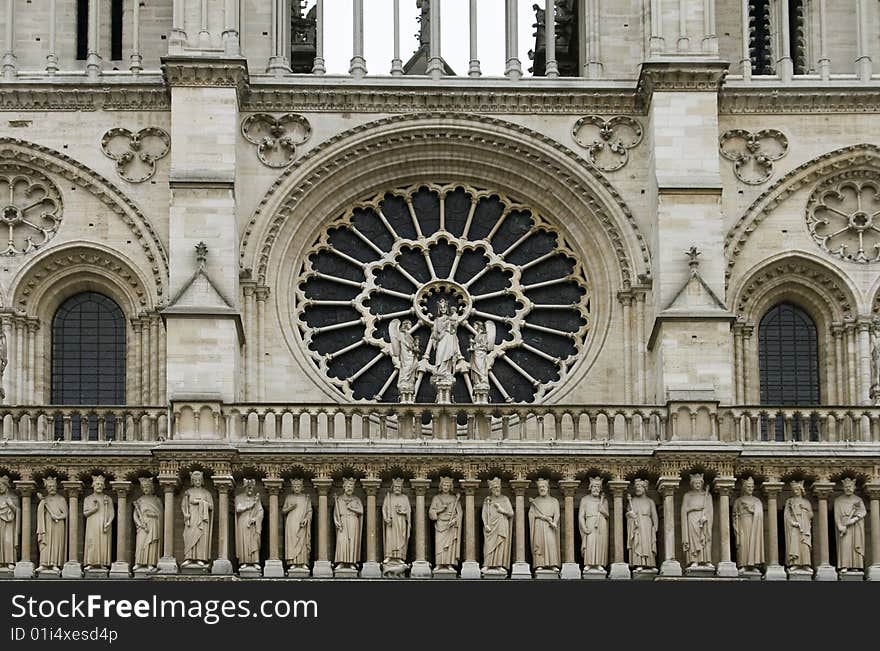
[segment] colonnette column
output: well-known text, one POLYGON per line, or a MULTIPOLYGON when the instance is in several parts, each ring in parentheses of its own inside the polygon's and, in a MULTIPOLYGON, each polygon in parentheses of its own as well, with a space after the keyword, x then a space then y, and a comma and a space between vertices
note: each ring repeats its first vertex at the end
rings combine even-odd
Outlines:
POLYGON ((60 482, 68 496, 68 532, 69 536, 68 549, 68 560, 64 565, 62 572, 62 578, 82 578, 82 565, 79 560, 79 494, 82 489, 82 482, 75 480, 60 482))
POLYGON ((415 496, 415 509, 413 513, 415 537, 414 561, 410 570, 410 578, 432 578, 431 564, 427 558, 426 511, 425 497, 431 481, 424 477, 420 477, 409 480, 415 496))

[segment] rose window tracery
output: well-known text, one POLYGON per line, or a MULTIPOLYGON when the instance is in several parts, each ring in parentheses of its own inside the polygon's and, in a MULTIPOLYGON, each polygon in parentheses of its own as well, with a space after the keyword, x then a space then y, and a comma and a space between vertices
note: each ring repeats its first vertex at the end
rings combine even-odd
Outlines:
POLYGON ((44 175, 34 170, 16 165, 2 165, 0 169, 0 225, 6 238, 6 244, 1 254, 8 256, 29 253, 41 247, 55 235, 61 222, 62 206, 60 194, 52 181, 44 175))
POLYGON ((822 182, 815 190, 808 201, 807 212, 807 224, 812 236, 822 249, 833 255, 852 262, 867 263, 880 261, 880 179, 858 172, 847 172, 822 182))
POLYGON ((590 326, 590 288, 581 262, 561 233, 535 211, 498 193, 457 185, 423 185, 393 190, 357 204, 330 223, 306 254, 295 287, 295 319, 305 347, 316 366, 343 395, 356 400, 436 402, 482 402, 530 402, 543 397, 561 382, 581 351, 590 326))

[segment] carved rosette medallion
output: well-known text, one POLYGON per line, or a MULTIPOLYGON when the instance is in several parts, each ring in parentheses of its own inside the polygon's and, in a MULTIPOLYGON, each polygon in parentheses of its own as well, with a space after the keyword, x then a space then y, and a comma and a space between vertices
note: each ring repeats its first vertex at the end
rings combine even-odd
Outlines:
MULTIPOLYGON (((579 258, 561 233, 535 211, 500 194, 458 185, 429 185, 396 189, 356 204, 329 224, 307 253, 294 287, 297 328, 310 358, 330 383, 349 399, 396 402, 399 398, 391 341, 395 324, 408 321, 423 362, 415 381, 416 402, 435 402, 436 390, 428 375, 436 360, 432 333, 441 310, 453 316, 459 324, 455 331, 462 360, 467 358, 469 344, 479 328, 478 322, 494 324, 492 341, 488 342, 489 402, 533 402, 560 384, 582 350, 590 325, 590 286, 579 258)), ((474 402, 474 389, 464 364, 457 366, 451 398, 456 403, 474 402)))
POLYGON ((848 261, 859 263, 870 263, 880 261, 880 179, 872 172, 848 171, 834 176, 820 183, 813 192, 808 201, 806 219, 811 236, 825 252, 848 261))
POLYGON ((7 243, 1 254, 11 256, 33 252, 48 242, 55 234, 60 226, 62 218, 62 203, 60 194, 54 183, 46 176, 36 170, 15 164, 0 164, 0 222, 7 237, 7 243))
POLYGON ((742 182, 751 185, 759 185, 769 180, 773 171, 773 162, 784 157, 788 150, 788 139, 783 133, 774 129, 766 129, 755 132, 739 129, 733 129, 722 134, 720 138, 720 152, 723 157, 734 163, 734 174, 742 182))
POLYGON ((575 124, 572 130, 572 135, 576 143, 587 150, 589 159, 599 169, 606 172, 613 172, 623 168, 627 164, 629 157, 629 150, 637 146, 643 139, 643 129, 637 121, 627 116, 616 116, 606 120, 599 116, 592 115, 580 118, 575 124))
POLYGON ((113 128, 107 131, 102 138, 101 147, 104 155, 115 161, 118 175, 123 179, 132 183, 140 183, 150 179, 155 175, 157 161, 165 157, 170 151, 170 137, 163 129, 156 127, 147 127, 135 132, 122 128, 113 128))
POLYGON ((249 116, 244 119, 241 126, 242 135, 252 144, 256 146, 258 159, 265 165, 272 168, 283 168, 293 162, 296 157, 298 146, 306 142, 311 137, 311 126, 305 117, 295 114, 287 114, 277 117, 267 114, 257 113, 249 116))

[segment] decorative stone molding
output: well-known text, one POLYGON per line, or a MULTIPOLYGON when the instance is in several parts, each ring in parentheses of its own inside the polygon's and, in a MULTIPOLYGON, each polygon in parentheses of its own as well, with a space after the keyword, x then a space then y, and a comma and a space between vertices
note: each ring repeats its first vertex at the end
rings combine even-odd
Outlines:
POLYGON ((756 85, 742 86, 738 83, 728 80, 720 92, 719 101, 719 113, 723 115, 781 114, 866 113, 880 113, 880 90, 855 82, 845 87, 820 85, 810 88, 794 88, 789 84, 756 85))
POLYGON ((759 185, 769 180, 773 171, 773 162, 784 157, 788 150, 788 138, 781 132, 774 129, 765 129, 753 133, 743 129, 733 129, 722 134, 719 141, 720 145, 720 152, 724 158, 734 162, 734 173, 739 180, 750 185, 759 185))
POLYGON ((70 87, 49 81, 42 84, 35 84, 30 81, 5 84, 0 89, 0 111, 94 111, 98 110, 117 111, 170 111, 170 93, 157 75, 151 82, 140 77, 137 84, 124 83, 111 85, 91 86, 81 85, 70 87))
MULTIPOLYGON (((450 113, 421 113, 416 115, 400 115, 384 118, 358 126, 338 134, 318 145, 287 167, 266 193, 245 228, 240 247, 241 265, 246 268, 245 259, 255 227, 260 221, 264 211, 287 179, 307 164, 321 158, 332 146, 385 126, 403 126, 428 119, 466 121, 514 132, 518 135, 553 148, 556 152, 577 166, 584 166, 583 159, 553 139, 525 127, 491 117, 450 113)), ((618 261, 624 284, 630 284, 639 270, 633 270, 625 242, 627 238, 618 228, 608 211, 594 196, 594 192, 556 162, 542 157, 539 164, 545 165, 565 181, 593 207, 612 246, 618 261)), ((271 218, 262 240, 256 244, 256 274, 259 284, 265 284, 268 264, 274 245, 283 224, 297 202, 307 190, 339 165, 338 160, 328 160, 308 174, 292 191, 280 209, 271 218)), ((409 130, 385 134, 381 140, 354 147, 347 152, 348 157, 357 158, 359 154, 373 151, 387 144, 402 142, 424 143, 430 140, 438 142, 472 141, 474 135, 456 132, 447 129, 442 132, 409 130)), ((631 211, 610 182, 590 165, 590 173, 609 194, 629 225, 641 253, 641 265, 650 273, 650 253, 645 239, 631 211)), ((514 146, 508 140, 497 136, 487 129, 480 136, 482 144, 488 149, 497 148, 512 150, 514 146)), ((515 154, 532 159, 537 158, 532 150, 516 149, 515 154)))
POLYGON ((823 251, 846 261, 860 263, 870 263, 880 261, 880 176, 875 172, 855 170, 837 174, 821 182, 812 193, 807 204, 806 219, 810 234, 823 251))
POLYGON ((572 136, 577 144, 588 150, 588 157, 595 166, 606 172, 618 171, 628 163, 629 150, 635 147, 642 141, 643 132, 641 125, 635 120, 626 116, 616 116, 606 120, 596 114, 580 118, 575 124, 572 130, 572 136))
POLYGON ((726 75, 729 63, 721 61, 705 61, 693 62, 668 60, 666 61, 649 61, 642 63, 638 85, 638 92, 644 104, 649 104, 651 95, 656 92, 690 92, 695 91, 718 92, 726 75))
POLYGON ((150 221, 135 203, 123 193, 109 180, 77 161, 50 148, 14 138, 0 136, 0 161, 7 160, 30 165, 38 162, 42 170, 56 174, 78 185, 94 195, 126 224, 141 247, 149 261, 159 304, 163 301, 168 275, 168 256, 157 232, 150 221))
POLYGON ((109 130, 102 136, 101 147, 103 154, 116 162, 117 172, 121 178, 132 183, 141 183, 153 177, 156 171, 156 162, 166 156, 170 151, 170 136, 163 129, 156 127, 146 127, 133 134, 129 129, 116 127, 109 130))
POLYGON ((864 143, 834 150, 804 163, 778 179, 755 199, 725 237, 725 248, 727 263, 725 282, 728 287, 735 266, 739 256, 749 239, 761 223, 779 205, 790 196, 802 188, 816 183, 825 176, 850 170, 860 169, 880 173, 880 146, 864 143))
POLYGON ((248 94, 249 76, 247 62, 245 58, 231 58, 225 59, 176 56, 170 56, 162 58, 162 71, 165 82, 169 87, 177 86, 181 87, 212 87, 217 88, 230 87, 236 89, 239 105, 248 94))
POLYGON ((56 234, 61 223, 63 207, 59 190, 49 178, 37 170, 20 164, 1 161, 0 167, 0 226, 7 242, 0 255, 11 256, 30 253, 42 247, 56 234))
POLYGON ((247 117, 242 121, 241 128, 242 134, 251 144, 256 145, 258 158, 264 165, 274 168, 286 167, 295 159, 298 145, 305 143, 311 137, 311 127, 307 119, 300 115, 289 113, 278 117, 258 112, 247 117))

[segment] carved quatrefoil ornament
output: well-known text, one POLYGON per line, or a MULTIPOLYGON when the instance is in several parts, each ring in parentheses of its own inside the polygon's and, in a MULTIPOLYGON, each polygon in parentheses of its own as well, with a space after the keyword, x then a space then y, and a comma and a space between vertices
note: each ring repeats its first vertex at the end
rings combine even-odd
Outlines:
POLYGON ((62 213, 61 197, 57 188, 48 177, 34 170, 17 165, 0 164, 0 224, 7 230, 7 244, 1 255, 12 256, 33 252, 42 246, 54 236, 60 226, 62 213))
POLYGON ((611 172, 619 170, 627 164, 629 156, 629 150, 635 147, 642 141, 643 133, 641 125, 635 120, 626 116, 616 116, 606 120, 599 116, 586 116, 579 119, 573 127, 572 136, 579 145, 587 149, 590 161, 602 171, 611 172))
POLYGON ((820 183, 813 192, 807 204, 807 223, 811 236, 825 252, 848 261, 859 263, 871 263, 880 261, 880 178, 867 171, 849 171, 834 176, 820 183))
POLYGON ((141 183, 153 177, 156 171, 156 162, 166 156, 170 150, 170 137, 163 129, 156 127, 146 127, 135 133, 125 128, 113 128, 107 131, 102 138, 101 145, 102 150, 105 155, 116 162, 117 172, 121 178, 132 183, 141 183))
POLYGON ((761 130, 753 133, 749 131, 740 129, 726 131, 720 138, 720 152, 723 157, 734 163, 734 173, 739 180, 750 185, 759 185, 770 179, 773 171, 773 162, 785 156, 788 150, 788 138, 778 130, 770 129, 761 130))
POLYGON ((241 129, 244 137, 257 148, 258 159, 265 165, 274 168, 283 168, 293 162, 296 156, 297 146, 306 142, 311 137, 311 128, 307 119, 302 116, 294 114, 286 114, 276 118, 271 115, 259 113, 248 116, 242 123, 241 129))

